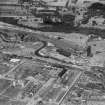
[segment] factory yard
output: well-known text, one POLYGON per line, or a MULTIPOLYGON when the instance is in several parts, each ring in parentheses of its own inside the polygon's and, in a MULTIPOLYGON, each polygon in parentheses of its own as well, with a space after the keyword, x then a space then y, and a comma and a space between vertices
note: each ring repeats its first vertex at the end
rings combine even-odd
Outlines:
POLYGON ((104 13, 105 9, 105 2, 98 0, 94 1, 76 0, 55 0, 57 1, 49 0, 32 0, 28 1, 20 0, 11 0, 5 3, 5 0, 1 0, 0 3, 0 58, 0 105, 105 105, 105 17, 104 13))

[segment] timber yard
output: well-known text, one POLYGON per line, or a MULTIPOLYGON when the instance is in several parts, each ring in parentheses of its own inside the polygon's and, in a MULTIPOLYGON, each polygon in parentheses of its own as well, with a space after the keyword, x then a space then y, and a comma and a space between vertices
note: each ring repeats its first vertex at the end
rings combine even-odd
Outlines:
POLYGON ((0 105, 105 105, 105 0, 0 0, 0 105))

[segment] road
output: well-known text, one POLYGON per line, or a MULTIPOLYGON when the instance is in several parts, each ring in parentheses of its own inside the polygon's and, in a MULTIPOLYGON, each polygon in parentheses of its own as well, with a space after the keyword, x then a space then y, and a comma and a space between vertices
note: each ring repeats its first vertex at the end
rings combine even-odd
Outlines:
POLYGON ((67 95, 71 90, 72 87, 76 84, 83 72, 82 72, 78 73, 78 74, 73 81, 69 87, 69 88, 66 92, 62 98, 59 102, 58 105, 62 105, 61 104, 67 95))
MULTIPOLYGON (((83 72, 80 71, 73 81, 64 95, 59 102, 60 103, 56 103, 57 105, 61 105, 61 104, 67 95, 71 90, 72 87, 76 84, 83 72)), ((38 101, 34 100, 37 99, 34 97, 38 97, 38 93, 39 93, 48 85, 52 84, 52 82, 56 79, 51 79, 50 83, 49 81, 41 88, 42 89, 38 91, 37 95, 34 96, 27 105, 36 105, 34 104, 38 101)), ((51 104, 52 104, 52 103, 51 102, 51 104)))
POLYGON ((4 77, 14 70, 15 70, 21 65, 25 63, 24 59, 23 61, 22 61, 10 70, 10 71, 3 75, 3 77, 4 77))

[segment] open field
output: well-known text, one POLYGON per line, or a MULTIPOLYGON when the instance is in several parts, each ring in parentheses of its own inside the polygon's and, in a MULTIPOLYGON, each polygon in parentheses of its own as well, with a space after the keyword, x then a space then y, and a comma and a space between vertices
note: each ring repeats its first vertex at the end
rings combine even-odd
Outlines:
POLYGON ((18 87, 11 86, 2 94, 9 97, 13 99, 15 98, 16 99, 18 95, 21 90, 21 87, 17 86, 18 87))
POLYGON ((11 84, 11 81, 10 80, 0 79, 0 93, 4 91, 3 90, 7 89, 11 84))

